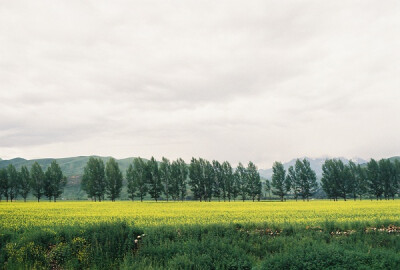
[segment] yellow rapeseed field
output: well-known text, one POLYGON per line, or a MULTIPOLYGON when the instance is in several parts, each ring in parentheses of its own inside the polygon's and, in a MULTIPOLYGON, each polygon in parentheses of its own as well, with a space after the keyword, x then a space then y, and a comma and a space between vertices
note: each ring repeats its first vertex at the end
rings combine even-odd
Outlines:
POLYGON ((11 229, 17 229, 35 226, 43 227, 63 225, 70 225, 94 223, 104 221, 123 220, 141 227, 150 227, 166 225, 202 224, 220 224, 235 223, 246 224, 251 223, 255 224, 264 223, 277 225, 289 223, 314 226, 326 221, 331 221, 343 223, 356 221, 363 222, 388 221, 400 222, 400 200, 388 201, 342 201, 336 202, 330 201, 316 200, 308 202, 296 201, 280 202, 167 202, 132 202, 128 201, 110 202, 67 201, 57 202, 26 202, 0 203, 0 227, 11 229))

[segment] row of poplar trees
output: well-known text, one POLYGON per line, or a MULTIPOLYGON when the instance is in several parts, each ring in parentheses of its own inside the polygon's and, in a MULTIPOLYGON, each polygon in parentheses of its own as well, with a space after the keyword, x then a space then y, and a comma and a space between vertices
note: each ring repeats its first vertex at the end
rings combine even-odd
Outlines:
MULTIPOLYGON (((378 161, 372 159, 365 165, 356 164, 352 161, 345 165, 341 159, 327 159, 322 166, 322 177, 320 186, 328 198, 336 201, 340 198, 347 200, 348 198, 359 199, 366 197, 380 199, 394 199, 397 193, 400 195, 400 161, 396 159, 393 163, 388 159, 382 159, 378 161)), ((295 199, 301 198, 306 201, 318 190, 319 186, 316 179, 316 174, 311 168, 310 164, 306 159, 302 160, 297 159, 295 164, 286 171, 282 163, 278 162, 273 163, 273 170, 272 181, 267 180, 265 186, 266 192, 271 192, 283 201, 288 194, 292 194, 295 199)))
POLYGON ((66 178, 63 174, 61 169, 56 161, 53 161, 44 173, 39 163, 35 162, 29 171, 25 165, 21 167, 20 171, 17 170, 14 165, 10 164, 5 168, 0 169, 0 202, 4 196, 7 201, 11 200, 12 201, 16 199, 20 194, 25 202, 30 192, 36 197, 38 202, 44 196, 51 200, 55 201, 60 197, 67 182, 66 178))
POLYGON ((321 184, 323 189, 329 198, 335 200, 342 198, 345 200, 350 197, 356 200, 357 196, 361 200, 363 196, 374 197, 378 200, 384 198, 388 200, 390 198, 394 199, 395 195, 400 193, 400 163, 398 159, 392 162, 388 159, 382 159, 378 161, 371 159, 365 166, 357 165, 351 161, 347 164, 345 164, 340 160, 334 159, 330 159, 325 161, 322 167, 323 171, 323 176, 321 180, 321 184))
POLYGON ((290 166, 287 172, 281 162, 274 162, 272 169, 273 171, 271 182, 268 179, 266 182, 266 191, 268 192, 272 190, 272 193, 277 196, 283 201, 285 197, 290 191, 295 199, 301 198, 308 201, 313 194, 317 191, 318 187, 317 179, 316 174, 312 169, 309 161, 305 159, 301 160, 297 159, 294 166, 290 166))
MULTIPOLYGON (((261 180, 257 168, 251 161, 246 168, 240 163, 235 170, 227 161, 221 163, 215 160, 211 162, 201 158, 198 159, 192 158, 190 164, 186 164, 182 159, 178 159, 172 162, 165 158, 158 162, 152 157, 149 161, 139 158, 135 158, 126 171, 125 176, 129 198, 133 201, 136 197, 142 201, 148 195, 156 201, 162 198, 176 200, 184 200, 187 195, 188 186, 193 193, 193 199, 204 201, 210 201, 213 199, 228 201, 235 200, 239 197, 243 200, 249 199, 256 200, 260 200, 261 196, 261 180)), ((123 184, 123 176, 116 161, 111 158, 104 167, 102 159, 91 157, 85 167, 82 182, 82 188, 88 195, 91 199, 100 201, 104 199, 105 195, 113 201, 120 196, 123 184)))

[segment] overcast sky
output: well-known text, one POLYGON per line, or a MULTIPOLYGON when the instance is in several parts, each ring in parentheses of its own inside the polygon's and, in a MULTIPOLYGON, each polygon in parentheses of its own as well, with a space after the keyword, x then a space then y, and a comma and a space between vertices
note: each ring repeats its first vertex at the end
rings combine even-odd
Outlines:
POLYGON ((181 158, 189 161, 192 156, 229 161, 233 163, 253 161, 261 168, 269 168, 276 159, 284 162, 296 157, 311 156, 379 158, 400 155, 400 1, 296 1, 238 1, 170 0, 150 1, 70 1, 32 1, 0 1, 0 158, 7 159, 16 157, 35 158, 86 155, 109 155, 119 158, 131 156, 181 158))

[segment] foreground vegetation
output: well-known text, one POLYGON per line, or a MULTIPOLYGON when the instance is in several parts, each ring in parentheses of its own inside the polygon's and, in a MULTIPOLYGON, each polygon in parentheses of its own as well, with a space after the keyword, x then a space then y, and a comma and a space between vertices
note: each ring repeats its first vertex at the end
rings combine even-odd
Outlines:
POLYGON ((332 268, 363 269, 400 269, 400 200, 389 201, 345 201, 275 202, 233 202, 229 203, 171 202, 101 202, 74 202, 40 203, 34 202, 0 203, 0 264, 5 269, 35 268, 40 269, 174 269, 310 269, 332 268))

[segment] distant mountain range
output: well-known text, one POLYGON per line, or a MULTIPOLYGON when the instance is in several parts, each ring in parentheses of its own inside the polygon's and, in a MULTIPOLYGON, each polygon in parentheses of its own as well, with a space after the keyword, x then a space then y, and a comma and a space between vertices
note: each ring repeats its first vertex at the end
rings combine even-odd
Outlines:
MULTIPOLYGON (((314 170, 319 180, 322 176, 322 166, 326 160, 331 158, 326 157, 322 158, 316 158, 314 159, 306 157, 298 158, 301 160, 305 159, 309 161, 312 169, 314 170)), ((335 159, 341 159, 346 165, 351 159, 354 163, 359 164, 363 164, 368 162, 369 161, 360 158, 356 158, 348 159, 343 157, 339 157, 335 159)), ((271 179, 273 172, 272 173, 272 168, 268 169, 260 169, 259 172, 261 177, 267 179, 271 179)), ((283 164, 285 169, 287 170, 290 166, 294 166, 296 161, 296 159, 292 159, 291 161, 284 163, 283 164)))
MULTIPOLYGON (((28 160, 21 158, 16 158, 9 160, 0 160, 0 168, 6 167, 10 164, 13 164, 18 170, 22 166, 26 166, 30 168, 34 162, 38 162, 44 170, 50 165, 53 160, 56 160, 60 166, 64 174, 68 177, 75 176, 79 176, 83 175, 84 168, 90 157, 91 156, 77 156, 79 157, 57 158, 59 159, 52 158, 36 159, 28 160)), ((116 159, 119 165, 119 168, 124 172, 133 161, 134 157, 130 157, 123 159, 116 159)), ((94 156, 102 159, 106 163, 110 157, 104 157, 94 156)))

